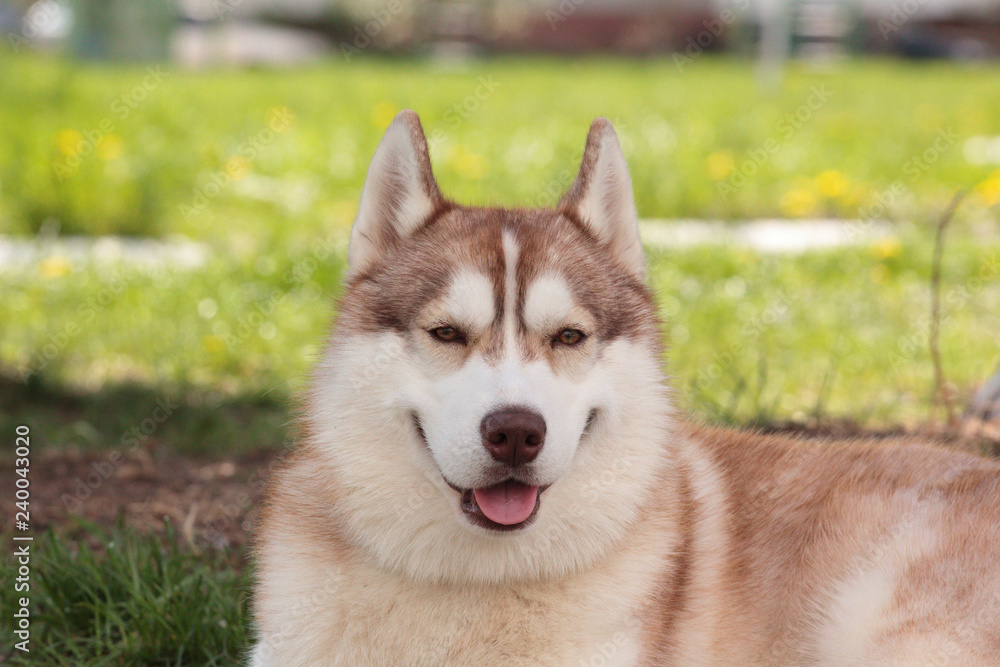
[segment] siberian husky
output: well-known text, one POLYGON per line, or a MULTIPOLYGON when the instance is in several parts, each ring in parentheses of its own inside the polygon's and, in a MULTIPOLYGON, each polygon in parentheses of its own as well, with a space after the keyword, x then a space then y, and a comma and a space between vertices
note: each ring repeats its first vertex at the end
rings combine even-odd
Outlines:
POLYGON ((646 279, 628 169, 612 125, 601 118, 590 129, 578 177, 555 209, 471 208, 444 199, 434 180, 422 127, 414 112, 404 111, 391 123, 372 160, 350 239, 346 283, 335 330, 315 370, 305 402, 303 443, 275 478, 258 531, 254 617, 260 637, 252 658, 255 666, 399 665, 1000 665, 1000 466, 983 458, 912 443, 815 442, 690 426, 676 412, 663 373, 660 321, 646 279))

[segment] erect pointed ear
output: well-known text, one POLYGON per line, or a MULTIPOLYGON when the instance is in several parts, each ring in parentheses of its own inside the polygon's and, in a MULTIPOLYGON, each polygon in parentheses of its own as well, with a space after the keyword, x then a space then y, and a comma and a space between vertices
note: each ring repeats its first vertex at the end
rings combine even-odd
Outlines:
POLYGON ((426 140, 417 113, 405 109, 395 117, 378 146, 367 173, 358 213, 351 232, 348 253, 349 272, 355 274, 367 268, 389 247, 412 232, 436 210, 443 202, 432 172, 426 140))
POLYGON ((641 279, 645 277, 645 263, 640 239, 629 171, 616 134, 610 122, 604 118, 597 118, 590 128, 579 173, 574 183, 560 203, 558 209, 573 215, 583 222, 599 241, 606 243, 625 267, 641 279))

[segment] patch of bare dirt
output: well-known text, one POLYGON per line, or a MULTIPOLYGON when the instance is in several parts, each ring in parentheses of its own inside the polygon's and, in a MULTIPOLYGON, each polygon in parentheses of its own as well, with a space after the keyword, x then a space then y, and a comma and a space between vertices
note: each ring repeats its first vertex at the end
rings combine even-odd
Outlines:
MULTIPOLYGON (((101 534, 120 522, 142 532, 164 534, 167 529, 166 519, 173 528, 177 539, 197 549, 229 549, 238 560, 247 541, 269 474, 280 456, 275 451, 260 451, 234 458, 201 459, 154 447, 132 449, 127 452, 87 451, 51 449, 33 453, 30 464, 30 532, 36 535, 50 528, 65 536, 100 546, 101 534)), ((0 462, 1 495, 10 511, 4 511, 1 525, 4 533, 14 532, 14 460, 5 456, 0 462)))

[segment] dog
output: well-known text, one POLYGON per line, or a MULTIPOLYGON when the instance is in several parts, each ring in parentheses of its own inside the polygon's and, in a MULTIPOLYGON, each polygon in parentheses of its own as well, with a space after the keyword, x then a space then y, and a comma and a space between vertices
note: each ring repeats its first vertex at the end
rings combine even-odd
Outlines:
POLYGON ((259 637, 251 659, 255 667, 338 665, 686 665, 1000 665, 1000 465, 974 455, 913 442, 814 441, 694 425, 678 413, 664 374, 661 325, 648 283, 628 168, 613 126, 603 118, 592 123, 577 178, 555 209, 461 207, 442 196, 433 176, 425 136, 416 113, 403 111, 393 120, 373 157, 350 238, 345 283, 336 324, 304 398, 301 442, 274 478, 257 528, 254 621, 259 637))

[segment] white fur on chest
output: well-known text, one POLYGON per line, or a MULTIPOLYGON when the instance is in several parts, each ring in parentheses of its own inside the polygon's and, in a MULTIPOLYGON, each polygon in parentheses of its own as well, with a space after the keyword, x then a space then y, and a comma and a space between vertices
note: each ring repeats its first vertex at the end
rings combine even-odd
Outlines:
POLYGON ((640 616, 651 569, 659 559, 639 558, 550 582, 499 587, 417 584, 368 565, 354 565, 312 580, 312 589, 295 574, 295 567, 281 574, 288 587, 275 586, 271 599, 275 616, 283 618, 275 637, 269 637, 267 627, 253 658, 253 667, 308 665, 536 665, 624 667, 637 664, 641 655, 640 616))

